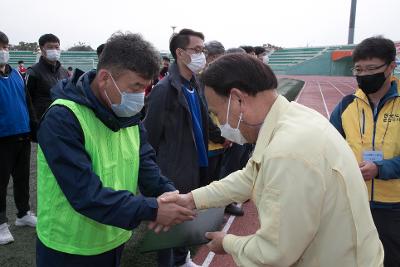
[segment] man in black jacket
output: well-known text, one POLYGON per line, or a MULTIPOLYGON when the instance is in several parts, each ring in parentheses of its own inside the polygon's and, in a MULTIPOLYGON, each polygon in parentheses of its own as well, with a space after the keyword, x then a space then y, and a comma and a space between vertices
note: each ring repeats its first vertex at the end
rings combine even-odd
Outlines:
MULTIPOLYGON (((175 60, 170 66, 168 75, 155 85, 147 100, 147 112, 144 123, 148 132, 149 141, 156 151, 158 163, 164 175, 171 178, 178 190, 183 194, 199 187, 201 180, 205 178, 208 164, 207 150, 208 138, 208 116, 206 108, 200 98, 198 90, 199 86, 196 76, 204 67, 206 63, 204 52, 204 37, 202 33, 187 29, 183 29, 172 37, 170 41, 170 51, 175 60)), ((168 251, 163 255, 159 253, 159 265, 164 266, 197 266, 190 259, 190 254, 187 248, 174 249, 173 261, 168 265, 166 261, 169 256, 168 251)))
POLYGON ((44 34, 39 39, 39 44, 41 52, 41 56, 38 63, 37 63, 27 70, 27 88, 31 96, 33 105, 37 116, 40 119, 52 102, 50 95, 50 89, 60 80, 68 78, 68 71, 62 66, 59 60, 61 52, 60 51, 60 41, 57 36, 50 34, 44 34))

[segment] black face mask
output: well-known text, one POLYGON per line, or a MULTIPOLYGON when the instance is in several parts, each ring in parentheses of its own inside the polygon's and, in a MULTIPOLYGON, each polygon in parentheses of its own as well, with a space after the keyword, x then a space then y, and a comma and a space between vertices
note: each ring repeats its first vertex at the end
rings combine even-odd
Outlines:
POLYGON ((360 89, 367 95, 375 93, 380 89, 386 80, 387 79, 385 76, 384 72, 379 72, 381 73, 371 74, 373 75, 356 76, 357 82, 360 89))

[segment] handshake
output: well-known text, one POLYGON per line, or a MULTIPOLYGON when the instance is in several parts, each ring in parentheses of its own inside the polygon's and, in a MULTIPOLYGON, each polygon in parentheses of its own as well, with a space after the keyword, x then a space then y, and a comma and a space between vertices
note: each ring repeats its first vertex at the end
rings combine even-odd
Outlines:
POLYGON ((179 224, 185 221, 192 220, 195 218, 196 214, 194 210, 196 208, 192 194, 193 193, 183 194, 179 194, 179 191, 175 191, 171 192, 167 192, 163 194, 157 198, 158 206, 157 216, 155 221, 151 222, 148 227, 158 233, 161 231, 168 231, 170 227, 174 225, 179 224))

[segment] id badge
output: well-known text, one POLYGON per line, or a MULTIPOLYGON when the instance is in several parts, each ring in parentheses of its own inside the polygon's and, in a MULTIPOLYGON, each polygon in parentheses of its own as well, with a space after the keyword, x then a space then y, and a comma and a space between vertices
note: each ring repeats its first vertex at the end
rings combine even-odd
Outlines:
POLYGON ((379 161, 383 160, 383 152, 381 151, 363 151, 363 161, 371 161, 369 162, 379 161))

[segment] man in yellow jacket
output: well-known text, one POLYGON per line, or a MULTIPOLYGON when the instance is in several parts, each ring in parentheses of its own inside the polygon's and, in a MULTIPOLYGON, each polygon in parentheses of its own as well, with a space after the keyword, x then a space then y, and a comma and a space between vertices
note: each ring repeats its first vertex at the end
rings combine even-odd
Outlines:
POLYGON ((392 75, 395 66, 396 49, 394 43, 390 40, 379 37, 373 37, 364 40, 354 49, 353 56, 354 67, 353 71, 358 83, 358 88, 355 93, 344 97, 332 113, 331 122, 348 142, 356 157, 362 174, 368 188, 372 215, 385 251, 385 258, 384 265, 389 267, 394 266, 400 266, 400 238, 399 234, 400 224, 400 101, 399 95, 400 91, 399 80, 392 75))
POLYGON ((211 250, 217 253, 228 253, 232 256, 237 265, 246 267, 261 266, 321 266, 325 267, 350 266, 382 266, 383 258, 383 249, 369 209, 367 190, 353 153, 346 142, 329 122, 317 112, 294 102, 288 102, 284 97, 277 94, 277 79, 269 67, 257 59, 245 54, 231 54, 219 58, 205 70, 202 76, 205 86, 205 93, 209 106, 209 110, 215 114, 221 123, 221 131, 234 142, 256 143, 254 153, 245 168, 207 186, 193 191, 185 195, 171 194, 160 199, 163 201, 177 201, 181 205, 191 208, 203 209, 211 207, 220 207, 232 202, 242 202, 250 198, 254 201, 259 214, 260 228, 254 234, 246 236, 238 236, 221 232, 207 233, 207 237, 212 241, 208 245, 211 250))

